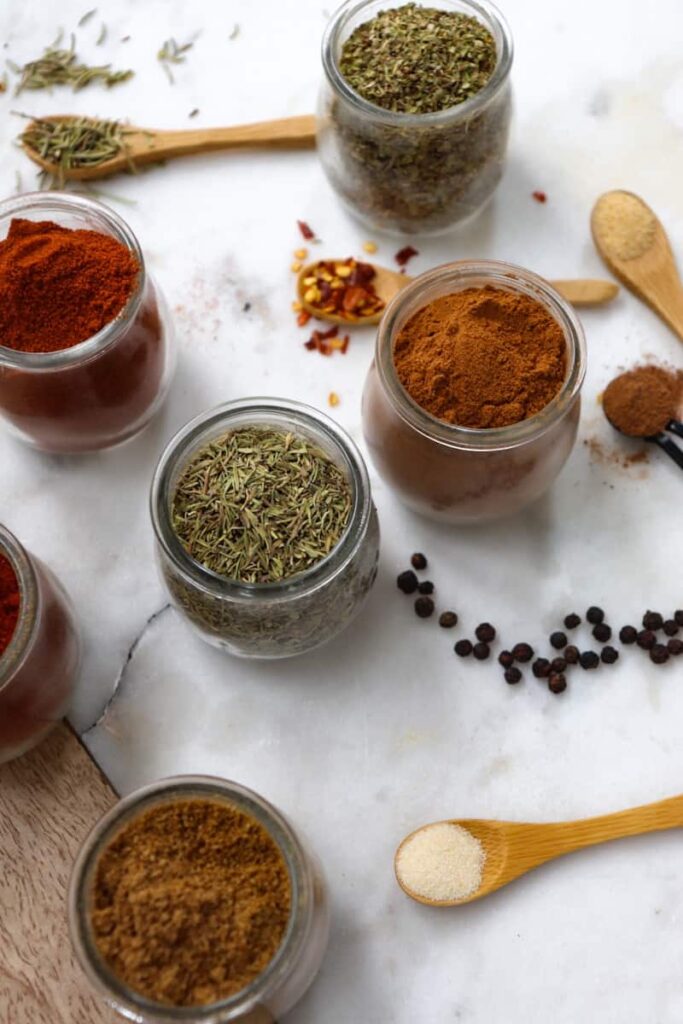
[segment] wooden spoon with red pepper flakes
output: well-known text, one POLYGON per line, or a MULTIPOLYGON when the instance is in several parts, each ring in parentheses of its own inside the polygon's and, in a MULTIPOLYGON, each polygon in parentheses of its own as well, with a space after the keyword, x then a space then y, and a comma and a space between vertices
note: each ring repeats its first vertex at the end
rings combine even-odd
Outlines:
MULTIPOLYGON (((298 275, 297 292, 302 311, 315 318, 337 324, 359 326, 377 324, 387 304, 413 280, 409 275, 352 258, 316 261, 303 267, 298 275)), ((576 306, 592 306, 607 303, 617 295, 620 287, 614 282, 596 279, 575 279, 549 282, 566 300, 576 306)))

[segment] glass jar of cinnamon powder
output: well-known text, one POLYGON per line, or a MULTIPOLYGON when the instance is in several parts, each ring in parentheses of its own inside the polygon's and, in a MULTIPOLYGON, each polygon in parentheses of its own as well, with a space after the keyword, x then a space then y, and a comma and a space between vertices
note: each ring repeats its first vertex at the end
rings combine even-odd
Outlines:
POLYGON ((168 316, 162 298, 147 269, 140 246, 129 226, 113 211, 91 198, 56 192, 26 194, 0 203, 0 414, 17 436, 37 449, 55 453, 77 453, 112 447, 134 436, 149 422, 166 395, 172 370, 168 316))
MULTIPOLYGON (((362 414, 365 439, 378 472, 406 504, 433 519, 455 524, 483 522, 512 514, 539 498, 551 485, 570 454, 576 438, 580 412, 580 392, 587 366, 583 330, 573 310, 548 283, 529 271, 498 261, 464 261, 445 265, 419 276, 395 297, 387 309, 379 327, 374 360, 365 383, 362 414), (495 301, 496 293, 524 297, 523 304, 539 313, 546 331, 554 331, 555 358, 562 363, 554 395, 532 414, 503 426, 471 427, 441 418, 420 405, 401 382, 395 361, 397 344, 422 310, 444 298, 468 291, 484 290, 475 316, 499 318, 506 314, 495 301)), ((424 340, 427 359, 422 387, 430 402, 438 406, 441 393, 464 388, 458 376, 463 368, 440 365, 438 376, 429 361, 438 348, 428 333, 435 325, 428 325, 424 340)), ((496 398, 487 387, 482 393, 482 422, 496 422, 496 398)), ((455 316, 446 329, 446 349, 464 328, 455 316)), ((541 350, 536 367, 527 368, 527 378, 544 375, 547 360, 541 350)), ((488 357, 484 329, 479 357, 483 367, 488 357)), ((467 396, 468 409, 476 408, 477 392, 473 387, 467 396)), ((470 358, 476 364, 476 348, 470 358)))
POLYGON ((37 744, 67 712, 76 682, 80 660, 80 643, 69 600, 61 586, 49 569, 27 551, 7 529, 0 525, 0 687, 0 763, 18 756, 37 744))
POLYGON ((159 781, 126 797, 101 819, 83 845, 73 869, 68 904, 71 937, 75 952, 90 982, 122 1017, 140 1022, 203 1024, 274 1024, 302 997, 317 973, 325 951, 329 929, 328 899, 321 866, 281 813, 258 794, 234 782, 205 776, 183 776, 159 781))

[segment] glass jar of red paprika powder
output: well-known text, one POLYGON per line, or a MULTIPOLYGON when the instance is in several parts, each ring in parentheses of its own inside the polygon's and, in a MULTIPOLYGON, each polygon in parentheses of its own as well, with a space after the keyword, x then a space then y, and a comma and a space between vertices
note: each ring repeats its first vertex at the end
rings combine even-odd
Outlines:
POLYGON ((0 579, 3 583, 0 600, 0 764, 18 756, 37 744, 66 713, 76 682, 80 660, 80 642, 68 597, 49 569, 27 551, 7 529, 0 525, 0 579))
MULTIPOLYGON (((129 226, 113 211, 91 198, 56 192, 28 194, 0 203, 0 242, 7 239, 12 221, 48 222, 61 228, 82 229, 112 237, 131 254, 139 268, 125 303, 118 313, 95 333, 76 344, 69 340, 60 345, 60 321, 56 319, 48 350, 32 351, 30 332, 20 346, 10 346, 0 332, 0 413, 19 437, 37 449, 55 453, 76 453, 112 447, 134 436, 148 423, 164 399, 172 372, 168 317, 164 302, 145 265, 140 246, 129 226)), ((38 274, 42 238, 31 243, 37 254, 38 274)), ((75 315, 84 316, 77 295, 73 296, 75 315)), ((50 293, 45 289, 44 301, 49 314, 50 293)), ((111 274, 111 288, 116 288, 115 274, 111 274)), ((97 309, 92 309, 93 321, 97 322, 97 309)))

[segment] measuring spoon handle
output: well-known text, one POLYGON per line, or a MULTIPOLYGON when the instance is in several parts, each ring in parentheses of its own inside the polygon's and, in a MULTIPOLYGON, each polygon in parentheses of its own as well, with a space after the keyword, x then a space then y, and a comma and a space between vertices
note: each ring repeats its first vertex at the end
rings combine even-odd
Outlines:
MULTIPOLYGON (((665 433, 661 433, 650 439, 655 443, 683 470, 683 449, 678 447, 671 438, 669 438, 665 433)), ((683 436, 683 431, 680 435, 683 436)))
POLYGON ((668 422, 668 423, 665 429, 671 432, 676 434, 681 437, 683 437, 683 422, 673 419, 668 422))

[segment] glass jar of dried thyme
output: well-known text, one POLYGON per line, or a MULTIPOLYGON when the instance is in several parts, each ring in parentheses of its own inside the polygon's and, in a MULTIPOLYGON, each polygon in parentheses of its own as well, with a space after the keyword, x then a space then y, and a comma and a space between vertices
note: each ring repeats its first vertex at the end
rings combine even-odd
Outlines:
POLYGON ((421 0, 396 6, 381 0, 348 0, 332 18, 323 40, 322 54, 325 77, 319 104, 318 152, 330 183, 351 213, 373 228, 404 232, 439 233, 475 215, 492 195, 502 175, 511 113, 510 71, 512 62, 512 39, 503 17, 489 0, 421 0))
POLYGON ((361 608, 375 580, 379 550, 379 527, 365 464, 355 444, 335 422, 310 407, 286 400, 257 398, 228 403, 197 417, 179 432, 162 455, 152 483, 151 511, 161 572, 174 604, 205 641, 242 657, 278 658, 304 653, 331 639, 347 626, 361 608))

